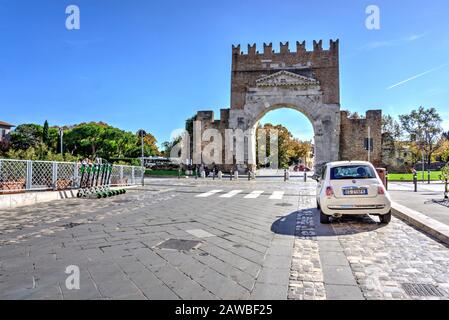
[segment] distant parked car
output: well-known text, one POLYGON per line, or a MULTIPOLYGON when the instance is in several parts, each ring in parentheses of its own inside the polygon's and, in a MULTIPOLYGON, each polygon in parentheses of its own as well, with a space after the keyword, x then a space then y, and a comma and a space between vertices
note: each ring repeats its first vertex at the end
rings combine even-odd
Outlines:
POLYGON ((301 165, 297 165, 294 167, 294 171, 297 172, 305 172, 303 171, 309 172, 312 170, 303 164, 299 164, 301 165))
POLYGON ((343 215, 357 215, 366 214, 379 216, 381 223, 388 224, 391 219, 391 199, 374 167, 371 163, 358 161, 356 162, 347 161, 327 163, 323 170, 321 176, 316 176, 317 183, 317 206, 320 211, 320 221, 325 224, 330 223, 330 216, 339 217, 343 215))

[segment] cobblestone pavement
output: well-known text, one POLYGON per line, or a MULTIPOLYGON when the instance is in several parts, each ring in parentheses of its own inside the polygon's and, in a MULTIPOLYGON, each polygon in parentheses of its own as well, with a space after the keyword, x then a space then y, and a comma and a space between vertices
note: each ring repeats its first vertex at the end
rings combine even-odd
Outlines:
POLYGON ((449 249, 395 218, 389 226, 378 225, 376 218, 364 217, 345 218, 330 225, 320 225, 314 198, 314 183, 272 181, 268 180, 248 181, 177 180, 153 181, 151 185, 130 191, 125 195, 99 200, 73 199, 63 200, 0 212, 0 299, 445 299, 449 298, 449 249), (80 290, 69 290, 66 286, 66 267, 74 264, 80 268, 80 290), (429 290, 434 296, 416 296, 429 290))

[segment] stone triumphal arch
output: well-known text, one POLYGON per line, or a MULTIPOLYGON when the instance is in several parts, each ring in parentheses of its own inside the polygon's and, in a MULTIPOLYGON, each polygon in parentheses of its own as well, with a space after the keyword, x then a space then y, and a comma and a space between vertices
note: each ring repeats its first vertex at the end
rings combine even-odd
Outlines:
MULTIPOLYGON (((264 44, 262 53, 256 50, 256 45, 248 45, 248 53, 243 53, 239 45, 232 47, 231 104, 230 109, 221 109, 221 120, 214 120, 213 111, 199 111, 195 120, 202 121, 202 129, 213 128, 221 130, 232 129, 252 130, 251 134, 255 135, 257 123, 269 111, 280 108, 292 108, 304 114, 311 121, 314 131, 315 169, 319 169, 324 164, 331 161, 350 159, 366 160, 367 153, 364 149, 364 139, 370 126, 373 149, 370 159, 375 163, 380 161, 380 151, 381 139, 380 125, 381 111, 368 111, 366 117, 359 119, 349 119, 347 113, 340 110, 339 71, 339 41, 330 40, 329 49, 323 49, 322 41, 313 41, 313 50, 307 51, 305 42, 296 42, 296 52, 289 51, 289 43, 281 43, 279 52, 274 51, 271 44, 264 44)), ((240 169, 250 168, 247 163, 239 164, 240 169)), ((248 152, 255 153, 254 145, 248 152)))

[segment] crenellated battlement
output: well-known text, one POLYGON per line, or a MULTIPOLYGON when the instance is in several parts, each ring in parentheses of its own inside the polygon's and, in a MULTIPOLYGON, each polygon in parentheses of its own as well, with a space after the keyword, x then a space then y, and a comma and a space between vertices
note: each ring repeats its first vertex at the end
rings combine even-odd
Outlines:
POLYGON ((256 81, 261 78, 265 77, 283 70, 317 80, 321 85, 321 89, 323 92, 323 102, 333 104, 339 104, 339 39, 330 41, 328 46, 323 45, 323 40, 313 41, 312 47, 307 48, 306 41, 296 41, 296 48, 292 48, 289 42, 280 42, 278 49, 273 47, 273 43, 263 43, 263 47, 259 47, 254 43, 247 45, 247 51, 243 52, 240 44, 232 46, 232 65, 231 108, 241 109, 244 105, 247 90, 256 86, 256 81))
POLYGON ((290 51, 289 45, 288 41, 284 43, 280 41, 279 50, 277 53, 273 48, 272 43, 263 43, 263 51, 261 52, 257 50, 256 44, 248 44, 246 53, 243 52, 240 44, 236 45, 232 45, 232 54, 242 56, 262 56, 266 57, 274 55, 284 55, 288 54, 303 55, 308 53, 319 52, 338 53, 339 47, 339 39, 333 40, 332 39, 329 41, 329 45, 328 49, 323 49, 323 40, 316 41, 315 39, 313 42, 313 50, 307 50, 306 45, 306 41, 301 41, 303 42, 296 41, 296 51, 290 51))

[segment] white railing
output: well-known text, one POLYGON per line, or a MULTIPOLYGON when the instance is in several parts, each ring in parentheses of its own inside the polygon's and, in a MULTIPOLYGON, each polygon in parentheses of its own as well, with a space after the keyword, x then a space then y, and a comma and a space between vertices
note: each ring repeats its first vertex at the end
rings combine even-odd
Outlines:
MULTIPOLYGON (((79 188, 81 163, 69 162, 44 161, 0 159, 0 194, 12 193, 28 191, 49 190, 62 190, 79 188)), ((140 184, 144 173, 144 168, 139 166, 114 165, 111 177, 111 186, 123 186, 140 184)))

